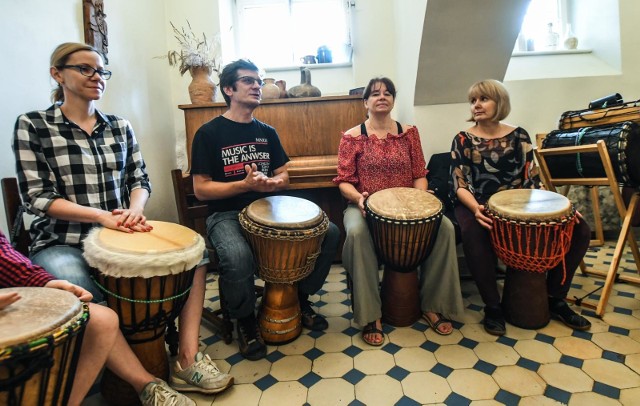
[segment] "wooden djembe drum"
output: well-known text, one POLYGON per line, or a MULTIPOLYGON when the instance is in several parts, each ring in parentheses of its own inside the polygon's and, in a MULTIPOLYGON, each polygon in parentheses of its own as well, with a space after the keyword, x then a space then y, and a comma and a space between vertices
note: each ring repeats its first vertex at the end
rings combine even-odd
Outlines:
POLYGON ((57 289, 34 287, 1 289, 3 293, 18 292, 22 298, 0 311, 0 404, 13 406, 42 405, 66 405, 71 392, 85 327, 89 317, 88 305, 81 303, 75 295, 69 292, 57 289))
POLYGON ((417 267, 428 257, 434 244, 444 211, 442 203, 438 198, 428 192, 413 188, 398 187, 379 191, 371 195, 366 201, 365 206, 367 221, 379 260, 385 265, 381 291, 382 307, 382 318, 386 323, 396 326, 407 326, 413 324, 421 316, 417 267))
POLYGON ((560 263, 569 249, 576 218, 573 206, 567 198, 557 193, 543 190, 521 189, 513 189, 499 192, 493 195, 486 204, 486 214, 494 221, 490 235, 495 254, 508 266, 504 285, 502 302, 506 320, 516 326, 529 329, 536 329, 546 326, 550 319, 546 280, 546 272, 560 263))
MULTIPOLYGON (((97 228, 91 231, 84 241, 84 255, 89 265, 95 268, 93 275, 95 281, 104 294, 108 306, 118 313, 121 329, 132 349, 147 371, 166 381, 169 376, 169 365, 164 339, 167 324, 178 316, 187 299, 192 283, 194 269, 202 259, 205 247, 203 238, 193 230, 177 224, 157 221, 148 221, 154 228, 149 232, 126 233, 106 228, 97 228)), ((130 385, 107 369, 103 375, 101 387, 102 394, 111 404, 124 405, 139 404, 138 395, 130 385)))
POLYGON ((248 241, 252 247, 259 275, 266 282, 260 310, 259 323, 261 334, 266 342, 272 344, 284 344, 297 338, 302 330, 300 309, 296 282, 306 277, 312 272, 321 249, 321 245, 329 226, 328 216, 316 205, 305 199, 286 196, 272 196, 255 201, 241 211, 238 219, 248 241))

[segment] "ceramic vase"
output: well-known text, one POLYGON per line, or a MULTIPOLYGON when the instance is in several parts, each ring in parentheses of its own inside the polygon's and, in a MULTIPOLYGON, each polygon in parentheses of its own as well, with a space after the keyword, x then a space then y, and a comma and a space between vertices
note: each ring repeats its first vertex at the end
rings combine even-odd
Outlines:
POLYGON ((321 93, 320 89, 316 87, 311 84, 311 73, 308 68, 302 67, 301 70, 301 84, 297 86, 292 87, 288 92, 289 97, 295 98, 304 97, 320 97, 321 93))
POLYGON ((573 49, 577 49, 578 44, 578 40, 574 33, 573 32, 571 26, 571 24, 567 24, 567 30, 565 35, 564 44, 564 48, 572 50, 573 49))
POLYGON ((280 98, 280 89, 275 83, 275 78, 264 78, 264 84, 262 88, 262 99, 276 99, 280 98))
POLYGON ((192 77, 192 80, 188 88, 190 99, 192 104, 196 104, 211 103, 215 101, 216 86, 211 77, 211 69, 207 67, 193 67, 189 70, 192 77))
POLYGON ((280 90, 280 98, 284 98, 288 97, 286 86, 286 81, 284 80, 279 80, 274 83, 278 86, 278 87, 280 90))

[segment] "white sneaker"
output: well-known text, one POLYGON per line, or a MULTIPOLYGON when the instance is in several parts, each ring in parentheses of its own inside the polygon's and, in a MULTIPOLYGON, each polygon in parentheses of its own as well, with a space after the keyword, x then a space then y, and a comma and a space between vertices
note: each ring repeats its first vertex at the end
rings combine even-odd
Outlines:
POLYGON ((199 392, 205 394, 215 394, 223 391, 232 385, 234 381, 233 377, 220 371, 214 361, 208 355, 198 352, 195 357, 195 362, 183 370, 178 361, 176 361, 170 381, 173 388, 179 391, 186 392, 199 392))
POLYGON ((151 382, 146 385, 139 397, 143 406, 196 406, 196 403, 192 400, 184 395, 177 392, 173 389, 163 380, 156 378, 156 382, 151 382))

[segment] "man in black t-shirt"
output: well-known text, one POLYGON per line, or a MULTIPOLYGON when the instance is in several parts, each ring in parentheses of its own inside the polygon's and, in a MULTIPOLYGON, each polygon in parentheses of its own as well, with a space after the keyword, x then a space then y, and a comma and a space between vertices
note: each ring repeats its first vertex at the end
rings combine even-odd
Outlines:
MULTIPOLYGON (((262 81, 256 66, 248 60, 238 60, 226 66, 220 75, 220 89, 229 108, 225 113, 205 124, 196 132, 192 147, 191 173, 197 198, 208 203, 207 235, 219 258, 220 268, 220 289, 224 291, 225 304, 232 318, 236 318, 240 351, 245 358, 252 360, 263 358, 266 354, 266 347, 258 329, 255 312, 256 298, 254 288, 255 266, 251 248, 242 233, 238 218, 239 211, 255 200, 288 188, 289 180, 286 164, 289 160, 274 128, 255 119, 252 112, 260 105, 262 81)), ((331 223, 322 245, 322 250, 310 275, 298 283, 298 292, 302 315, 302 326, 314 330, 325 330, 328 326, 327 321, 313 310, 307 298, 322 287, 336 253, 339 237, 338 227, 331 223)))

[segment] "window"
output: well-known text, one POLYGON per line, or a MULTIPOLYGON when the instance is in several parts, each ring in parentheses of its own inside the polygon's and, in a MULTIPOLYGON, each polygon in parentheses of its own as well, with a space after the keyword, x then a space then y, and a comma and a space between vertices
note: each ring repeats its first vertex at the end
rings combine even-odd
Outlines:
POLYGON ((531 0, 521 28, 520 34, 516 43, 514 51, 518 52, 529 51, 552 51, 564 49, 564 41, 567 36, 567 32, 570 26, 567 20, 567 13, 566 0, 531 0))
POLYGON ((310 56, 306 59, 314 61, 312 57, 325 57, 325 62, 340 63, 349 62, 351 57, 351 46, 348 3, 342 0, 236 0, 237 28, 235 32, 236 47, 238 56, 248 57, 260 66, 269 68, 286 66, 299 65, 305 56, 310 56), (320 52, 319 47, 325 47, 329 52, 320 52))

